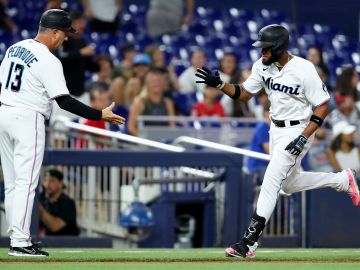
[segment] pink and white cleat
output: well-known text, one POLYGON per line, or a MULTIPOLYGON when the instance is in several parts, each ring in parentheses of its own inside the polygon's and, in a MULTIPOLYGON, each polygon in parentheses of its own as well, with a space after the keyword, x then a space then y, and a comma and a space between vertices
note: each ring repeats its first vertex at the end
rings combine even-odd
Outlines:
POLYGON ((253 246, 248 245, 244 245, 246 244, 240 242, 233 245, 228 248, 225 249, 225 256, 228 257, 247 258, 255 258, 255 252, 258 246, 258 244, 256 241, 253 246))
POLYGON ((354 170, 348 168, 348 169, 345 170, 349 179, 349 187, 348 191, 347 191, 351 198, 353 203, 355 206, 359 206, 360 202, 359 188, 358 187, 357 182, 355 177, 356 173, 354 170))

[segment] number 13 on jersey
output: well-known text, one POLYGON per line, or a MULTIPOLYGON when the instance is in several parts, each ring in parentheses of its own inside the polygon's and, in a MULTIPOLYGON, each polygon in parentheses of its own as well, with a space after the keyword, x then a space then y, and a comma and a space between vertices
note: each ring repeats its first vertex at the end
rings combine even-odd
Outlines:
POLYGON ((5 87, 7 89, 9 89, 9 85, 12 91, 18 92, 20 89, 21 85, 21 81, 24 68, 24 65, 23 65, 17 63, 11 62, 9 71, 5 87))

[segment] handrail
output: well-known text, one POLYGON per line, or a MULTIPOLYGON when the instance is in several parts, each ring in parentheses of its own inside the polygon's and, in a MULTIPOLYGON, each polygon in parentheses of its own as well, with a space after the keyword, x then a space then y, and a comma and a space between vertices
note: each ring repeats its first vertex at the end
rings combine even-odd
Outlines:
POLYGON ((145 121, 185 121, 192 122, 190 121, 213 122, 217 122, 226 123, 230 122, 249 123, 257 123, 261 121, 257 119, 252 117, 227 117, 223 118, 217 117, 212 117, 200 116, 202 117, 194 116, 176 116, 146 115, 139 115, 137 119, 138 122, 145 121))
POLYGON ((222 144, 209 141, 195 138, 187 136, 181 136, 177 138, 176 138, 173 143, 176 144, 180 144, 185 143, 200 146, 233 153, 244 155, 246 156, 264 160, 270 160, 270 155, 253 151, 235 147, 222 144))
POLYGON ((56 119, 54 125, 56 122, 60 122, 66 126, 66 127, 94 134, 99 135, 105 136, 118 139, 123 141, 137 144, 168 151, 177 152, 183 152, 186 150, 184 147, 171 145, 159 142, 130 135, 112 131, 102 129, 81 124, 70 121, 67 117, 60 116, 56 119))

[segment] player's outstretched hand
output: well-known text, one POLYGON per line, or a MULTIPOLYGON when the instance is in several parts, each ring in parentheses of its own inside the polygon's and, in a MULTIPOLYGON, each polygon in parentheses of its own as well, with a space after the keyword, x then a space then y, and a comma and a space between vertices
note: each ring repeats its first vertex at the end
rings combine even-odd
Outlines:
POLYGON ((221 80, 219 72, 217 71, 213 74, 208 68, 204 67, 200 68, 202 69, 197 69, 195 76, 203 80, 199 80, 195 82, 197 83, 204 83, 209 86, 212 87, 221 89, 224 85, 225 83, 221 80))
POLYGON ((113 113, 112 111, 115 105, 115 102, 112 102, 112 104, 104 109, 102 111, 102 119, 116 125, 120 125, 125 123, 125 118, 122 117, 113 113))
POLYGON ((301 135, 299 136, 288 144, 285 149, 287 151, 292 154, 297 156, 303 151, 304 147, 307 142, 307 138, 305 136, 301 135))

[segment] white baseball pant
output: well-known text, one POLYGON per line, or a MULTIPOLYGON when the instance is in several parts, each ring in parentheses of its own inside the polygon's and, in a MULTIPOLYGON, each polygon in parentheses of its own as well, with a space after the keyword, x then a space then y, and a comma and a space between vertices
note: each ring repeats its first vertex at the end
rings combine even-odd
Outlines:
POLYGON ((44 154, 45 140, 45 133, 44 116, 33 110, 2 105, 0 108, 0 146, 1 164, 4 176, 5 184, 5 206, 6 218, 8 225, 8 231, 11 241, 11 246, 16 247, 31 246, 30 227, 35 191, 38 184, 39 176, 44 154))
POLYGON ((284 149, 290 142, 302 134, 308 123, 302 123, 298 125, 287 127, 276 127, 272 122, 270 130, 270 143, 269 141, 271 159, 265 173, 261 189, 257 203, 257 215, 264 217, 268 222, 275 207, 279 195, 280 189, 287 193, 293 193, 308 190, 329 187, 336 189, 338 191, 344 191, 348 190, 349 186, 348 178, 346 172, 334 173, 328 172, 300 172, 301 161, 311 146, 314 135, 309 138, 303 151, 297 156, 291 154, 284 149))

